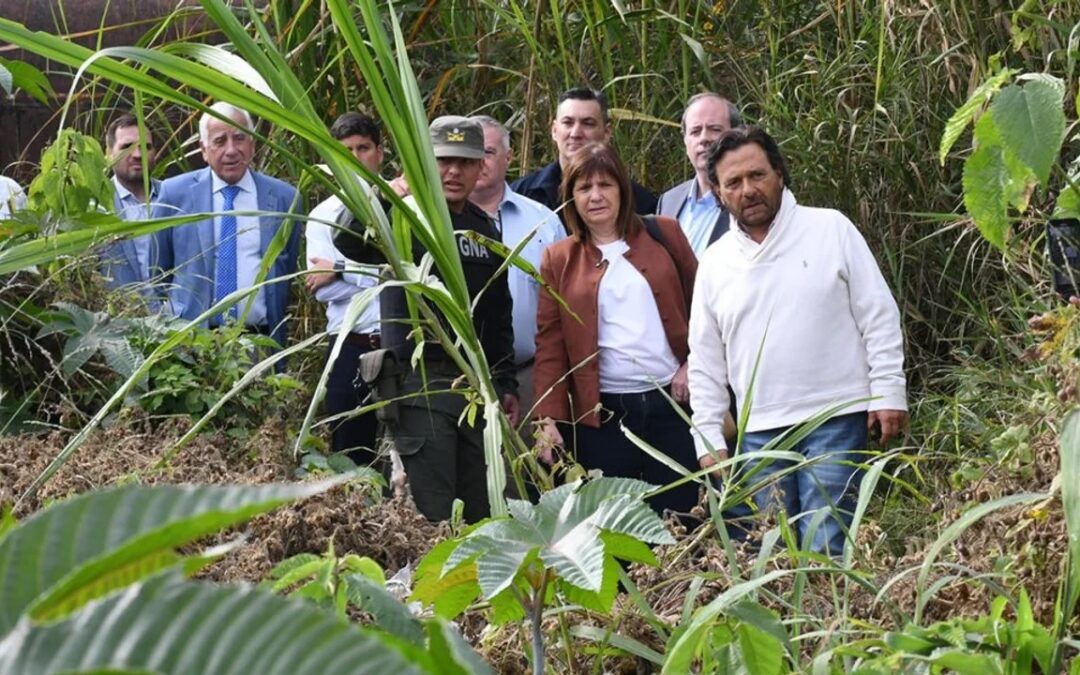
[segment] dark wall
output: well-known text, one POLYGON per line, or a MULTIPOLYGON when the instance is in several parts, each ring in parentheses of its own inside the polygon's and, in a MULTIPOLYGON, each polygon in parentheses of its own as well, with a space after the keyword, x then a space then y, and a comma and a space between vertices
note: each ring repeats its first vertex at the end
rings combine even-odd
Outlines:
MULTIPOLYGON (((89 48, 139 44, 162 19, 177 11, 176 20, 164 39, 190 36, 204 29, 201 11, 193 0, 35 0, 0 0, 0 16, 23 24, 32 30, 40 30, 54 35, 69 36, 72 41, 89 48)), ((27 61, 48 74, 59 99, 43 104, 20 92, 12 99, 0 93, 0 171, 26 185, 35 174, 41 151, 56 136, 62 104, 68 99, 74 70, 4 44, 0 49, 0 56, 6 59, 27 61)), ((87 88, 82 80, 69 114, 68 123, 73 119, 88 125, 84 132, 94 125, 82 120, 107 100, 120 107, 130 104, 122 98, 117 103, 115 94, 110 97, 106 87, 87 88)))

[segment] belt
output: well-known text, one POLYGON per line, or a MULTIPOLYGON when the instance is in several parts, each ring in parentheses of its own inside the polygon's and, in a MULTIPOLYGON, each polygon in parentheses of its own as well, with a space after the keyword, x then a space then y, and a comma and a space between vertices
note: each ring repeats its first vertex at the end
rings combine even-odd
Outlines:
POLYGON ((266 324, 250 325, 245 325, 243 332, 247 334, 253 334, 265 336, 270 336, 271 332, 270 327, 266 324))
POLYGON ((367 334, 351 332, 346 334, 345 343, 367 349, 379 349, 381 342, 379 333, 373 333, 367 334))

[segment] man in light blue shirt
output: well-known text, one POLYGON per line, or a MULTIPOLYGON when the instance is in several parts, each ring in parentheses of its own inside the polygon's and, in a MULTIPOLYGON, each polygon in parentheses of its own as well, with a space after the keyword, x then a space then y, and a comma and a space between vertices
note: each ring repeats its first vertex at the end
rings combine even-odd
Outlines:
MULTIPOLYGON (((138 121, 131 113, 124 113, 112 121, 107 128, 105 137, 107 157, 113 165, 114 207, 116 213, 123 221, 145 220, 150 217, 150 205, 160 193, 160 181, 149 177, 156 163, 156 150, 153 137, 148 130, 145 137, 140 137, 138 121), (146 194, 148 186, 150 191, 149 199, 146 194)), ((100 271, 110 288, 141 286, 140 291, 150 292, 148 285, 157 265, 156 241, 152 234, 122 239, 105 246, 99 253, 101 261, 100 271)))
MULTIPOLYGON (((557 215, 546 206, 512 191, 506 181, 506 173, 512 157, 509 132, 503 124, 488 116, 473 116, 484 128, 484 155, 480 176, 469 199, 491 216, 506 246, 514 250, 524 239, 529 238, 519 253, 520 257, 539 271, 542 253, 545 247, 565 237, 565 231, 557 215)), ((540 286, 532 277, 517 267, 510 267, 509 282, 513 305, 514 348, 520 399, 523 418, 527 419, 533 402, 532 372, 537 326, 537 311, 540 286)))
POLYGON ((695 254, 700 258, 708 246, 728 230, 730 217, 713 195, 709 181, 707 157, 709 147, 727 129, 741 125, 741 117, 738 111, 729 101, 718 94, 707 92, 690 97, 684 112, 681 125, 687 156, 695 171, 694 177, 668 190, 661 195, 657 208, 657 214, 677 218, 695 254))

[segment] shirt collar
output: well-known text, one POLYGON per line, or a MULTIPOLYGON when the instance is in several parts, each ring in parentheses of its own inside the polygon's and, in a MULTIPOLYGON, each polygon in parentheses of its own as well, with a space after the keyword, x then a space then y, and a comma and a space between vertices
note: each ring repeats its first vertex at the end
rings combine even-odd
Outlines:
POLYGON ((717 201, 714 193, 710 191, 703 195, 698 195, 698 183, 696 179, 694 179, 687 193, 687 202, 694 204, 709 197, 712 204, 719 207, 719 202, 717 201))
MULTIPOLYGON (((131 199, 137 199, 132 192, 123 185, 114 174, 112 178, 118 199, 122 202, 131 199)), ((155 180, 151 179, 150 186, 151 198, 156 197, 156 191, 157 185, 155 180)))
POLYGON ((521 210, 521 205, 519 201, 520 196, 512 190, 508 184, 504 182, 504 189, 503 196, 498 206, 500 210, 505 209, 509 206, 514 210, 521 210))
MULTIPOLYGON (((235 185, 240 188, 242 192, 255 193, 255 188, 254 179, 251 170, 248 169, 239 181, 235 185)), ((222 179, 211 169, 210 173, 212 178, 212 193, 219 193, 225 186, 229 184, 222 179)))

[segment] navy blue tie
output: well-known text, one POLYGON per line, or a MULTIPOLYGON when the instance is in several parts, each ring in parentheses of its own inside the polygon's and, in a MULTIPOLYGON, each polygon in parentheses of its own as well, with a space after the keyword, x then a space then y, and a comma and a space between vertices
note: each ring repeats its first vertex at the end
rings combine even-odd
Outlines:
MULTIPOLYGON (((237 218, 230 213, 226 213, 220 217, 220 234, 218 242, 217 261, 215 279, 215 303, 237 290, 237 218)), ((234 206, 234 201, 241 188, 235 185, 228 185, 222 188, 223 200, 223 212, 232 212, 234 206)), ((233 319, 237 318, 238 308, 234 303, 228 310, 228 315, 233 319)))

